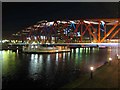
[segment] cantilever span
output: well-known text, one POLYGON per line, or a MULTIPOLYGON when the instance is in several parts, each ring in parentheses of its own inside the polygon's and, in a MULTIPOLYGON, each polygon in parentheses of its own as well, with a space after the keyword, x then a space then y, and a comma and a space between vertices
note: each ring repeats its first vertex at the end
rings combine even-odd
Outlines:
POLYGON ((117 33, 118 34, 120 30, 120 18, 100 18, 98 19, 87 19, 69 20, 63 20, 49 21, 45 20, 37 22, 36 24, 25 28, 25 29, 20 31, 15 34, 12 35, 14 39, 16 36, 16 39, 21 40, 25 42, 30 42, 28 43, 35 41, 35 42, 44 43, 85 43, 85 42, 89 43, 93 42, 96 43, 100 43, 109 42, 106 40, 110 39, 108 40, 114 39, 118 39, 117 33))

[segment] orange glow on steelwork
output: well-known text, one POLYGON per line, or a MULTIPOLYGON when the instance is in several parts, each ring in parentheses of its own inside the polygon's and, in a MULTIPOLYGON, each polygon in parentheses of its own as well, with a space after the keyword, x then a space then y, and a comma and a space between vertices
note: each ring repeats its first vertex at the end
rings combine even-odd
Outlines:
MULTIPOLYGON (((101 43, 105 42, 106 39, 112 39, 119 33, 120 29, 116 29, 120 27, 120 18, 102 18, 98 19, 82 19, 76 20, 58 21, 52 21, 52 25, 51 22, 48 21, 36 23, 37 24, 28 27, 23 30, 20 30, 22 31, 16 34, 22 34, 20 35, 16 35, 21 37, 19 39, 23 40, 21 41, 30 41, 28 42, 39 41, 41 43, 49 43, 53 42, 58 44, 61 39, 64 43, 75 43, 84 42, 84 38, 86 38, 86 34, 89 39, 87 39, 91 42, 94 42, 90 40, 90 36, 92 36, 92 39, 97 43, 101 43), (109 29, 108 28, 109 26, 113 28, 109 29), (79 35, 78 36, 78 31, 81 34, 79 35), (103 25, 102 28, 101 30, 101 25, 103 25), (54 37, 54 40, 51 38, 54 37), (103 31, 103 32, 101 31, 102 29, 103 31), (88 32, 89 35, 87 35, 88 32), (29 40, 28 39, 29 36, 29 40), (44 37, 41 37, 42 36, 44 37), (35 37, 37 38, 34 38, 35 37)), ((14 36, 15 37, 16 33, 14 36)))

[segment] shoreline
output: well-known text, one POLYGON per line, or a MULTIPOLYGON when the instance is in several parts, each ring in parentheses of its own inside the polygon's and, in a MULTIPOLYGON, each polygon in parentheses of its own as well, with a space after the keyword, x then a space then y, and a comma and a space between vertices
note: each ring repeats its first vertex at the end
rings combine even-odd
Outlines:
POLYGON ((113 60, 110 64, 109 62, 102 65, 97 68, 93 71, 93 79, 90 78, 90 73, 87 73, 83 76, 67 84, 60 88, 120 88, 120 86, 118 84, 118 69, 119 67, 120 68, 120 64, 117 68, 118 62, 118 60, 113 60))

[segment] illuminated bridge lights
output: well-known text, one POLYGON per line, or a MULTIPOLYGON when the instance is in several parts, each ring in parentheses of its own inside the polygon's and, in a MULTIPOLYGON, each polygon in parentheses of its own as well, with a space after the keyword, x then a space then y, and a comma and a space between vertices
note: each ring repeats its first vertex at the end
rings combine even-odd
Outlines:
POLYGON ((102 43, 106 41, 106 39, 111 39, 115 38, 118 33, 119 33, 120 29, 120 19, 118 18, 104 19, 105 18, 101 19, 84 19, 74 20, 70 20, 64 21, 66 20, 60 21, 61 20, 52 21, 48 21, 46 20, 40 21, 34 25, 28 27, 23 30, 21 30, 21 32, 14 34, 14 37, 18 35, 15 34, 19 34, 20 39, 24 41, 29 40, 33 41, 36 40, 40 41, 44 43, 48 42, 50 43, 52 42, 59 43, 59 39, 64 40, 64 43, 72 43, 83 42, 87 41, 83 38, 88 38, 89 42, 93 42, 102 43), (52 39, 54 36, 54 40, 52 39), (44 37, 41 37, 42 36, 44 37))

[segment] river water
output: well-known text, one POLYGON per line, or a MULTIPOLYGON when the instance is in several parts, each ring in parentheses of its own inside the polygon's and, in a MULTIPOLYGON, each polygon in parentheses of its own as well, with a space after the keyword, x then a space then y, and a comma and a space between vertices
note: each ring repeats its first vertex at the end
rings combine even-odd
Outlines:
POLYGON ((71 49, 71 52, 50 54, 28 54, 22 53, 17 50, 18 51, 14 52, 10 50, 6 50, 0 51, 0 53, 2 56, 2 87, 5 88, 36 88, 34 87, 41 88, 58 88, 63 86, 68 83, 81 77, 81 75, 84 75, 90 72, 89 68, 91 67, 89 66, 94 66, 94 68, 96 68, 108 61, 109 57, 111 57, 114 59, 115 56, 117 51, 117 48, 113 47, 111 48, 106 48, 102 49, 96 48, 81 48, 71 49))

